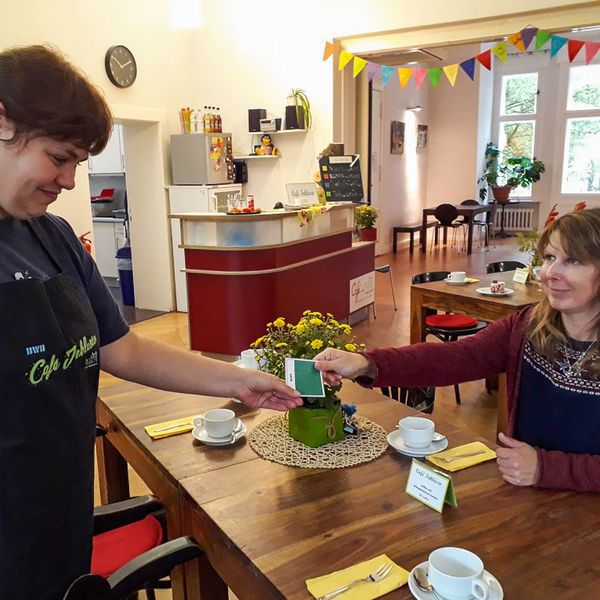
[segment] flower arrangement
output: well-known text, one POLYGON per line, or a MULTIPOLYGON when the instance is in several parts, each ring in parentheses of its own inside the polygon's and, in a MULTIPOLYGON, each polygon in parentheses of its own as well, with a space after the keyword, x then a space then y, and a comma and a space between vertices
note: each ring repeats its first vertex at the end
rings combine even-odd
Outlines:
MULTIPOLYGON (((517 233, 518 251, 529 253, 530 257, 529 268, 531 270, 542 265, 542 260, 538 252, 537 248, 540 232, 537 230, 529 230, 529 231, 517 233)), ((544 224, 544 229, 554 222, 558 216, 557 204, 554 204, 549 213, 544 224)), ((584 210, 587 206, 585 202, 579 202, 574 206, 574 211, 584 210)))
MULTIPOLYGON (((285 319, 280 317, 267 324, 267 333, 258 339, 250 346, 256 350, 257 361, 260 369, 283 378, 285 373, 285 357, 312 359, 323 350, 328 347, 354 352, 365 348, 365 344, 358 344, 352 334, 350 325, 338 323, 330 312, 324 316, 319 312, 306 310, 297 324, 286 323, 285 319)), ((306 407, 328 408, 339 407, 340 402, 337 395, 342 385, 332 387, 325 383, 325 397, 312 397, 303 399, 306 407)))
POLYGON ((355 223, 358 228, 373 228, 378 216, 379 210, 371 205, 365 204, 356 207, 354 212, 355 214, 355 223))

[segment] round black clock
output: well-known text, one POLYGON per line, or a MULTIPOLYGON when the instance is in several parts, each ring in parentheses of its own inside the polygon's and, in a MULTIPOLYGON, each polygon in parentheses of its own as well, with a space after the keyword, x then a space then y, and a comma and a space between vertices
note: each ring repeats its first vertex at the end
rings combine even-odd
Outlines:
POLYGON ((115 45, 108 49, 105 56, 105 67, 108 78, 113 84, 119 87, 124 88, 131 86, 135 81, 137 74, 137 67, 135 59, 131 51, 126 47, 122 45, 115 45))

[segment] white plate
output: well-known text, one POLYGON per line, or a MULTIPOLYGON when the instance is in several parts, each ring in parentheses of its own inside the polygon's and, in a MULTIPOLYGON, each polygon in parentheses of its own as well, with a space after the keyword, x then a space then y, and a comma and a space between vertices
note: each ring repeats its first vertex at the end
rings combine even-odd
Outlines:
POLYGON ((447 278, 443 280, 446 283, 452 285, 465 285, 469 283, 470 282, 466 279, 462 281, 455 281, 447 278))
MULTIPOLYGON (((229 441, 231 437, 223 438, 213 438, 208 435, 204 427, 195 427, 192 432, 193 437, 204 444, 212 446, 228 446, 233 444, 229 441)), ((247 433, 247 426, 242 422, 242 428, 240 432, 236 434, 236 443, 247 433)))
POLYGON ((432 442, 429 446, 422 448, 418 448, 410 447, 405 445, 401 434, 399 431, 395 431, 388 434, 387 437, 388 443, 399 453, 412 457, 423 457, 440 452, 448 447, 448 440, 444 439, 432 442))
MULTIPOLYGON (((437 598, 433 593, 421 590, 415 582, 413 573, 418 567, 428 571, 428 561, 425 561, 413 568, 409 576, 408 582, 410 591, 417 600, 434 600, 437 598)), ((504 596, 502 587, 497 579, 492 574, 485 570, 483 573, 483 578, 487 581, 490 586, 491 591, 490 600, 502 600, 504 596)), ((437 591, 439 598, 443 598, 443 596, 437 591)))
POLYGON ((514 290, 509 288, 505 288, 503 292, 492 292, 490 287, 484 287, 482 288, 477 288, 477 292, 484 295, 495 296, 508 296, 513 294, 514 290))

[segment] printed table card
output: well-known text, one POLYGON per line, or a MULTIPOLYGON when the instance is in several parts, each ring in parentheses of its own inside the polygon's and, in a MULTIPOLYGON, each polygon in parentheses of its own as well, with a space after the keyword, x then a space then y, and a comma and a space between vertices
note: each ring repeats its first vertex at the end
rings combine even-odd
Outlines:
POLYGON ((525 268, 517 268, 514 275, 512 280, 515 282, 522 283, 526 284, 529 277, 529 271, 527 267, 523 267, 525 268))
POLYGON ((451 504, 452 506, 457 507, 457 501, 452 482, 451 476, 433 468, 420 461, 413 458, 406 487, 406 493, 426 505, 441 513, 445 503, 451 504))
POLYGON ((287 357, 285 360, 285 382, 291 387, 299 392, 301 396, 310 397, 324 397, 325 393, 322 373, 315 368, 313 360, 301 359, 287 357))

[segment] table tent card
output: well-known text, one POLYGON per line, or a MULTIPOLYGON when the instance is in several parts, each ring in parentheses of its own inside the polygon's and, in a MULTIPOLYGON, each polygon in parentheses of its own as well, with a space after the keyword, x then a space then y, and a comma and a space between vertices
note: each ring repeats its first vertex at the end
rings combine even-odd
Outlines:
POLYGON ((454 490, 451 476, 431 467, 420 461, 413 459, 410 470, 406 488, 406 493, 427 506, 441 513, 446 502, 447 503, 457 508, 457 502, 456 495, 454 490))

